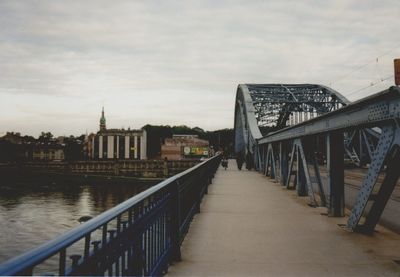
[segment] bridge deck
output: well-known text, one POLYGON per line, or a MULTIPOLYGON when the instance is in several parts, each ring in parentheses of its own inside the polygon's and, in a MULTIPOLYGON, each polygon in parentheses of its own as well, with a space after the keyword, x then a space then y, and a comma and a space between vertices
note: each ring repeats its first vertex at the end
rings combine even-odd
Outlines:
POLYGON ((288 191, 261 174, 245 170, 238 171, 233 160, 230 160, 228 170, 219 169, 213 182, 209 189, 209 194, 204 197, 200 212, 194 219, 182 247, 182 261, 169 268, 168 276, 230 276, 234 275, 247 276, 251 275, 290 276, 324 276, 328 275, 347 276, 400 276, 400 265, 393 261, 400 259, 400 236, 379 226, 378 231, 373 237, 347 232, 337 225, 346 223, 346 218, 329 218, 323 215, 324 209, 307 207, 305 199, 297 197, 293 191, 288 191))

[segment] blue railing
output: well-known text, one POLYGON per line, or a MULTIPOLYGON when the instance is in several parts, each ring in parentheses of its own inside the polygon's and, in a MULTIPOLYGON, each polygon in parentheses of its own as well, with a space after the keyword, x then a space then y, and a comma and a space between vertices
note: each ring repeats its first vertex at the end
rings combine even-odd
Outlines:
POLYGON ((220 163, 221 156, 217 155, 156 185, 45 244, 0 265, 0 275, 35 275, 39 274, 60 275, 86 275, 97 276, 101 275, 118 276, 147 276, 162 275, 166 273, 169 265, 173 262, 180 260, 180 247, 194 214, 200 211, 200 203, 220 163))

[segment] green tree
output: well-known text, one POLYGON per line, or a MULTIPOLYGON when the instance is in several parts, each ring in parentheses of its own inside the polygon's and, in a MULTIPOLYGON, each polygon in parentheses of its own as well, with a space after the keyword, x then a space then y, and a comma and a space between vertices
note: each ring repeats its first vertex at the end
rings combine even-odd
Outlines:
POLYGON ((82 135, 78 137, 75 137, 72 135, 64 139, 65 146, 64 149, 65 160, 70 161, 84 160, 84 143, 85 135, 82 135))
POLYGON ((38 139, 39 142, 43 142, 48 143, 52 141, 54 137, 52 133, 50 132, 41 132, 41 134, 38 139))

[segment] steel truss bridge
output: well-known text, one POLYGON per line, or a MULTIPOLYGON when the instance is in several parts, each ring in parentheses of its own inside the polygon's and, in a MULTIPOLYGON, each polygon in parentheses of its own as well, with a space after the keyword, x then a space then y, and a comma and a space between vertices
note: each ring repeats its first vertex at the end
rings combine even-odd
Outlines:
POLYGON ((308 196, 313 206, 326 206, 330 216, 344 216, 345 203, 344 192, 344 171, 346 164, 359 166, 366 165, 368 169, 353 207, 347 225, 348 230, 372 233, 396 184, 400 174, 399 166, 400 160, 399 146, 400 142, 400 88, 394 87, 371 96, 352 103, 339 93, 325 86, 310 84, 242 84, 238 86, 235 105, 235 151, 238 157, 245 160, 248 169, 254 168, 264 174, 276 179, 289 189, 296 189, 299 196, 308 196), (321 166, 326 169, 326 183, 321 176, 321 166), (380 175, 384 176, 383 181, 377 181, 380 175))
MULTIPOLYGON (((353 206, 347 226, 350 230, 372 233, 399 178, 400 145, 400 88, 394 87, 353 103, 332 89, 318 85, 286 85, 282 84, 260 85, 238 85, 235 109, 235 146, 238 159, 246 160, 246 165, 249 169, 254 168, 267 175, 278 180, 283 186, 296 189, 299 195, 308 196, 312 205, 328 207, 330 216, 343 216, 345 203, 344 192, 344 165, 365 166, 368 170, 359 192, 358 198, 353 206), (383 182, 378 182, 380 174, 384 175, 383 182)), ((180 247, 195 214, 199 212, 202 198, 206 193, 221 160, 221 153, 156 185, 39 247, 7 261, 0 265, 0 275, 74 275, 97 276, 101 275, 118 276, 158 276, 166 273, 169 265, 181 259, 180 247)))

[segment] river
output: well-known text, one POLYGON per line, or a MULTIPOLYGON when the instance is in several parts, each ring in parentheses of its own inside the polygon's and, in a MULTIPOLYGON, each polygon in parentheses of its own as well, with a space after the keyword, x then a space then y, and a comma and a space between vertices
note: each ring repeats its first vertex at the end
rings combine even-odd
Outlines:
POLYGON ((6 175, 2 172, 0 180, 0 263, 36 247, 49 240, 79 225, 79 218, 86 216, 94 217, 155 184, 157 182, 129 181, 107 180, 103 178, 97 180, 89 180, 81 178, 64 178, 60 176, 34 176, 6 175))

